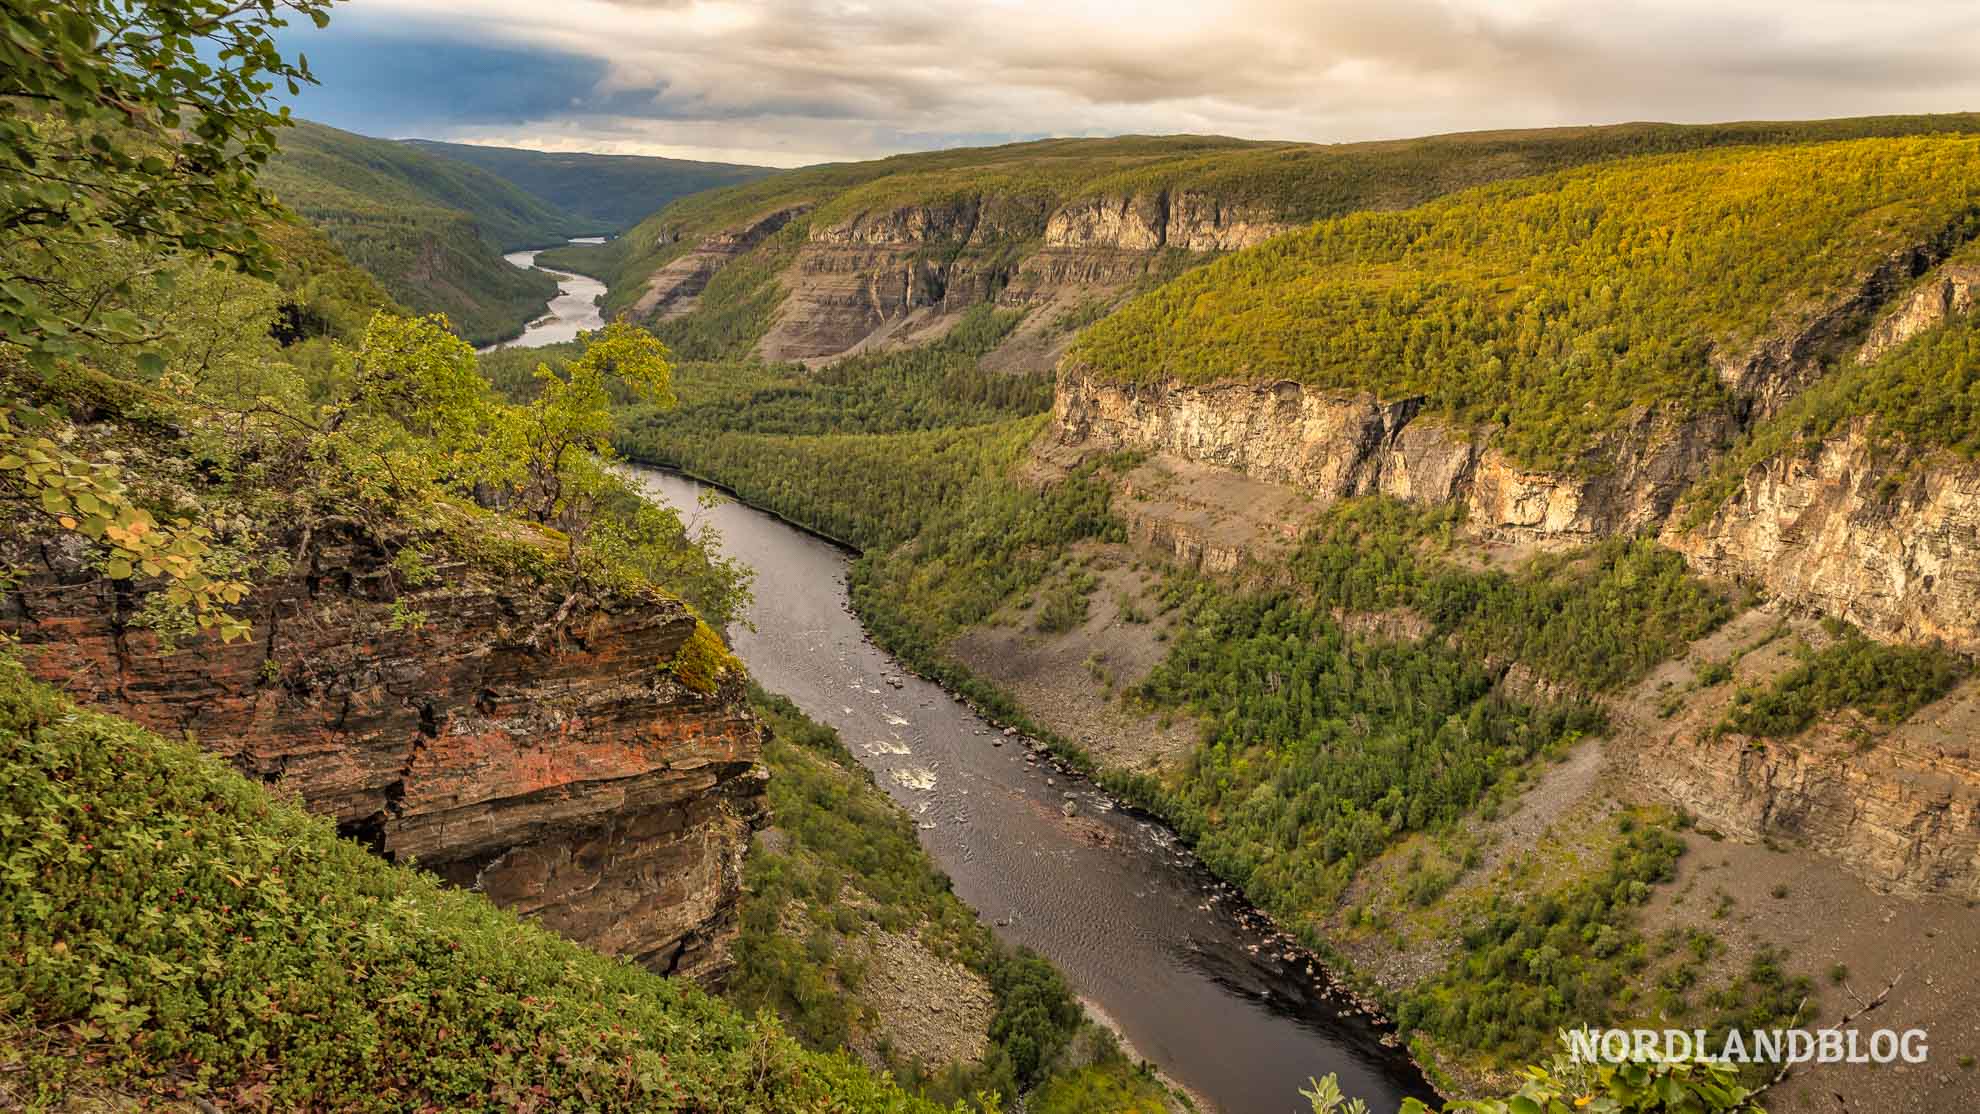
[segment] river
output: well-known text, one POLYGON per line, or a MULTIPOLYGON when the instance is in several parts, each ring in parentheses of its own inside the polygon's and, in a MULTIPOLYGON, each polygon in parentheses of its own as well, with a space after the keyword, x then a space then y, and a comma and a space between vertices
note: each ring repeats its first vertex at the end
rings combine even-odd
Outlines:
POLYGON ((882 786, 918 820, 923 844, 954 881, 956 892, 1012 944, 1028 945, 1059 965, 1079 993, 1112 1021, 1137 1051, 1226 1114, 1286 1114, 1305 1106, 1297 1091, 1312 1076, 1337 1071, 1345 1091, 1387 1114, 1407 1095, 1434 1096, 1403 1052, 1383 1046, 1369 1021, 1318 993, 1304 956, 1288 962, 1263 932, 1232 915, 1241 903, 1159 824, 1123 812, 1084 778, 1068 775, 975 715, 937 686, 914 677, 870 642, 848 605, 846 552, 732 500, 706 512, 696 508, 702 485, 672 474, 640 468, 637 473, 651 495, 680 508, 685 516, 706 515, 721 532, 725 551, 756 569, 756 600, 732 640, 757 681, 835 729, 882 786))
MULTIPOLYGON (((527 326, 521 337, 479 349, 483 352, 506 347, 540 347, 575 339, 579 332, 603 327, 603 320, 596 300, 607 292, 605 283, 588 276, 542 268, 537 268, 559 280, 559 293, 549 302, 545 313, 527 326)), ((533 268, 540 249, 507 253, 503 258, 512 265, 525 270, 533 268)), ((573 244, 598 244, 606 241, 601 236, 570 239, 573 244)))
MULTIPOLYGON (((1365 1098, 1377 1114, 1389 1114, 1405 1096, 1435 1097, 1404 1051, 1381 1044, 1381 1032, 1347 1003, 1326 995, 1311 959, 1292 952, 1159 823, 1121 811, 1094 785, 1053 765, 872 645, 849 605, 847 552, 768 515, 728 499, 709 511, 697 507, 704 486, 668 472, 634 469, 649 495, 716 525, 726 553, 755 569, 755 601, 732 635, 735 649, 759 682, 835 729, 883 788, 917 820, 922 843, 965 901, 1009 944, 1030 946, 1058 966, 1091 1009, 1105 1017, 1135 1049, 1222 1114, 1301 1114, 1307 1105, 1297 1092, 1312 1077, 1335 1071, 1346 1094, 1365 1098)), ((570 290, 513 345, 553 344, 599 324, 595 303, 559 309, 594 280, 562 275, 570 290)), ((509 261, 529 267, 536 253, 518 252, 509 261)))

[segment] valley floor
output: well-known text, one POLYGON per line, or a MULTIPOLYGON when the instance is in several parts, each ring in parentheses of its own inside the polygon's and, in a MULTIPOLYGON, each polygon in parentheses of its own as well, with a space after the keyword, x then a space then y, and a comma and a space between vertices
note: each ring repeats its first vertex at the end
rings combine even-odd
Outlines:
MULTIPOLYGON (((1700 823, 1684 826, 1676 875, 1640 910, 1644 938, 1675 941, 1707 935, 1717 943, 1695 974, 1701 986, 1732 980, 1767 948, 1816 982, 1801 1023, 1819 1029, 1889 989, 1868 1025, 1926 1029, 1932 1036, 1931 1062, 1918 1066, 1812 1065, 1798 1069, 1766 1095, 1774 1114, 1830 1114, 1840 1093, 1851 1111, 1952 1110, 1980 1100, 1980 966, 1971 961, 1971 942, 1980 919, 1969 899, 1882 892, 1819 851, 1786 838, 1739 839, 1700 823)), ((1823 638, 1818 624, 1764 606, 1742 613, 1624 692, 1607 697, 1612 730, 1534 767, 1504 811, 1467 820, 1463 839, 1480 853, 1435 900, 1424 906, 1404 898, 1413 868, 1438 842, 1426 836, 1407 837, 1362 870, 1325 922, 1326 934, 1359 979, 1399 996, 1434 976, 1458 953, 1461 930, 1491 900, 1549 889, 1603 861, 1615 839, 1614 817, 1643 809, 1672 814, 1684 805, 1642 775, 1648 744, 1701 732, 1726 711, 1737 685, 1763 685, 1792 667, 1791 636, 1823 638), (1733 658, 1735 675, 1699 693, 1698 666, 1733 658), (1351 923, 1348 912, 1382 908, 1381 928, 1351 923), (1659 713, 1675 693, 1689 694, 1676 722, 1659 713)), ((1028 600, 953 639, 946 649, 960 664, 1008 691, 1028 714, 1114 771, 1145 773, 1173 769, 1197 745, 1202 728, 1190 718, 1153 712, 1130 697, 1163 657, 1177 626, 1158 598, 1163 567, 1179 560, 1228 573, 1260 574, 1282 562, 1302 498, 1290 490, 1196 464, 1143 463, 1121 487, 1118 508, 1130 522, 1135 545, 1085 545, 1071 559, 1095 578, 1084 621, 1056 634, 1038 630, 1037 600, 1028 600)), ((1898 730, 1930 747, 1961 748, 1980 730, 1980 681, 1970 681, 1898 730)), ((1467 1092, 1506 1085, 1511 1078, 1425 1043, 1429 1065, 1467 1092)), ((1341 616, 1352 627, 1394 639, 1421 638, 1426 625, 1406 612, 1341 616)), ((1513 568, 1534 548, 1479 538, 1462 549, 1483 567, 1513 568)))

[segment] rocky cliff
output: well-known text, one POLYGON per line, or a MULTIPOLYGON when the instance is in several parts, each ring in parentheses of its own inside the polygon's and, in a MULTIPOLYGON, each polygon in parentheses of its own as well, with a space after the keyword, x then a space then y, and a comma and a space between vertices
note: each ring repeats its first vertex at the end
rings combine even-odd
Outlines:
POLYGON ((1980 466, 1945 454, 1924 454, 1876 441, 1865 418, 1836 435, 1761 463, 1746 476, 1740 493, 1698 528, 1668 530, 1664 539, 1705 573, 1760 585, 1774 599, 1847 620, 1882 638, 1910 641, 1941 640, 1968 653, 1980 652, 1980 466))
POLYGON ((36 675, 156 730, 190 736, 242 770, 290 793, 390 858, 409 859, 602 951, 708 981, 723 973, 746 846, 765 806, 759 730, 732 678, 711 696, 674 681, 663 669, 695 628, 694 616, 677 601, 619 598, 562 612, 558 592, 449 562, 424 587, 395 589, 386 556, 354 535, 327 539, 319 534, 293 572, 261 587, 249 603, 256 639, 228 646, 200 643, 162 654, 152 633, 131 625, 133 598, 59 544, 21 548, 9 563, 33 571, 6 599, 0 626, 21 640, 21 656, 36 675))
MULTIPOLYGON (((1116 382, 1093 375, 1074 358, 1061 365, 1055 399, 1054 439, 1059 450, 1149 450, 1234 471, 1324 498, 1376 493, 1431 504, 1463 503, 1471 524, 1492 533, 1546 540, 1632 533, 1664 524, 1677 500, 1745 430, 1773 414, 1841 360, 1869 361, 1970 304, 1980 267, 1957 261, 1932 269, 1960 245, 1951 233, 1893 252, 1869 268, 1853 287, 1818 305, 1788 307, 1761 339, 1714 355, 1714 370, 1727 392, 1722 402, 1691 412, 1668 406, 1639 406, 1583 450, 1573 466, 1556 472, 1523 468, 1494 445, 1487 430, 1459 428, 1426 409, 1427 399, 1324 390, 1294 382, 1189 384, 1116 382)), ((1939 499, 1958 499, 1966 480, 1938 474, 1939 499)))
MULTIPOLYGON (((983 193, 870 210, 810 224, 798 249, 776 278, 784 297, 757 351, 768 360, 834 357, 881 338, 906 318, 948 318, 987 301, 1015 309, 1124 289, 1144 275, 1159 252, 1170 248, 1197 253, 1233 250, 1254 244, 1289 228, 1258 207, 1229 206, 1199 191, 1166 192, 1085 198, 1057 207, 1040 194, 983 193)), ((774 211, 707 238, 650 277, 631 311, 636 318, 660 321, 692 312, 712 276, 810 208, 799 206, 774 211)))
POLYGON ((1472 524, 1502 533, 1548 537, 1611 535, 1662 521, 1676 498, 1734 432, 1732 418, 1724 412, 1682 417, 1647 408, 1584 454, 1584 468, 1572 474, 1521 469, 1477 434, 1456 429, 1424 411, 1421 398, 1385 402, 1368 395, 1327 392, 1288 382, 1270 384, 1142 385, 1101 382, 1071 367, 1062 370, 1055 397, 1055 435, 1061 447, 1154 451, 1234 470, 1254 479, 1282 484, 1325 498, 1378 494, 1420 502, 1465 504, 1472 524))
POLYGON ((1793 609, 1776 605, 1741 617, 1683 660, 1667 663, 1635 692, 1610 702, 1615 739, 1629 744, 1610 748, 1636 785, 1659 793, 1687 810, 1705 828, 1751 842, 1772 838, 1810 848, 1837 861, 1876 891, 1980 897, 1980 765, 1972 748, 1980 720, 1980 682, 1969 681, 1901 725, 1888 726, 1845 710, 1788 739, 1756 738, 1715 730, 1740 688, 1764 687, 1799 661, 1791 648, 1795 638, 1824 639, 1814 622, 1781 618, 1793 609), (1742 644, 1755 647, 1737 655, 1730 678, 1701 688, 1696 675, 1700 661, 1721 661, 1742 644), (1686 693, 1676 714, 1657 710, 1675 689, 1686 693))
POLYGON ((700 295, 714 276, 728 263, 752 250, 804 212, 804 205, 771 211, 740 227, 706 238, 659 269, 647 282, 631 311, 636 318, 647 320, 665 320, 683 316, 697 308, 700 295))
MULTIPOLYGON (((1941 640, 1968 653, 1980 652, 1980 466, 1949 452, 1926 452, 1874 434, 1875 415, 1867 415, 1815 442, 1801 442, 1748 470, 1736 495, 1697 527, 1667 529, 1664 539, 1703 572, 1762 585, 1769 595, 1792 605, 1841 617, 1882 638, 1912 641, 1941 640)), ((1917 335, 1973 310, 1980 266, 1959 259, 1937 269, 1888 306, 1852 357, 1858 364, 1870 364, 1917 335)))

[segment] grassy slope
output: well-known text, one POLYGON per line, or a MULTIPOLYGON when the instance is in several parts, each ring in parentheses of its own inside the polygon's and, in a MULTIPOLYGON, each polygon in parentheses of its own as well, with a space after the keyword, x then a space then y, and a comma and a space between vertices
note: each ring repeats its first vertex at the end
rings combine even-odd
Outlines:
POLYGON ((591 224, 589 232, 618 233, 677 199, 701 191, 740 184, 776 173, 774 168, 643 156, 538 151, 424 140, 408 140, 407 145, 424 152, 473 165, 591 224))
POLYGON ((547 276, 517 270, 502 259, 500 252, 549 244, 585 230, 583 223, 478 168, 427 154, 401 144, 359 136, 304 122, 282 135, 282 152, 263 175, 263 184, 337 244, 352 261, 376 277, 396 300, 419 312, 446 312, 464 337, 477 344, 513 336, 555 293, 555 282, 547 276))
POLYGON ((1080 198, 1195 190, 1294 224, 1366 209, 1400 209, 1465 188, 1613 158, 1745 144, 1807 142, 1874 136, 1980 131, 1980 114, 1705 125, 1630 124, 1600 127, 1469 133, 1404 140, 1334 145, 1268 143, 1190 136, 1069 139, 905 155, 869 162, 815 166, 677 202, 633 228, 613 274, 614 308, 623 308, 654 270, 701 238, 777 208, 804 202, 821 206, 814 220, 830 224, 864 210, 945 200, 962 195, 1001 195, 1010 233, 1019 239, 1040 229, 1052 206, 1080 198))
POLYGON ((1136 300, 1083 335, 1071 357, 1098 378, 1120 381, 1296 380, 1331 389, 1368 390, 1388 398, 1421 394, 1458 422, 1492 428, 1521 462, 1545 468, 1563 466, 1634 406, 1670 403, 1685 411, 1724 401, 1711 357, 1741 350, 1806 307, 1841 298, 1890 253, 1950 232, 1961 239, 1980 231, 1980 138, 1879 140, 1655 157, 1584 168, 1470 191, 1402 213, 1347 216, 1218 261, 1136 300))
POLYGON ((77 707, 3 659, 0 666, 0 1054, 6 1104, 115 1093, 155 1096, 208 1095, 228 1104, 333 1110, 382 1110, 523 1104, 603 1110, 932 1110, 844 1058, 804 1052, 772 1022, 747 1020, 690 987, 591 953, 408 868, 388 865, 190 746, 77 707))

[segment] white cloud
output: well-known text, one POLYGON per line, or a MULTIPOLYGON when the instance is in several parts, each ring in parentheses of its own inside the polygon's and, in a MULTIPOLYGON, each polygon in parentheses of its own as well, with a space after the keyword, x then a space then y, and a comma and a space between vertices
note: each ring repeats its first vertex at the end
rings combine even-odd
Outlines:
POLYGON ((1690 0, 1638 5, 1600 0, 1193 0, 758 0, 355 0, 346 8, 374 26, 397 24, 493 43, 595 56, 607 63, 597 94, 614 94, 608 113, 570 115, 463 137, 547 147, 574 146, 782 163, 865 157, 939 144, 1018 135, 1192 131, 1326 142, 1468 129, 1651 119, 1686 121, 1807 117, 1980 109, 1980 3, 1916 0, 1900 5, 1808 0, 1793 4, 1690 0))

